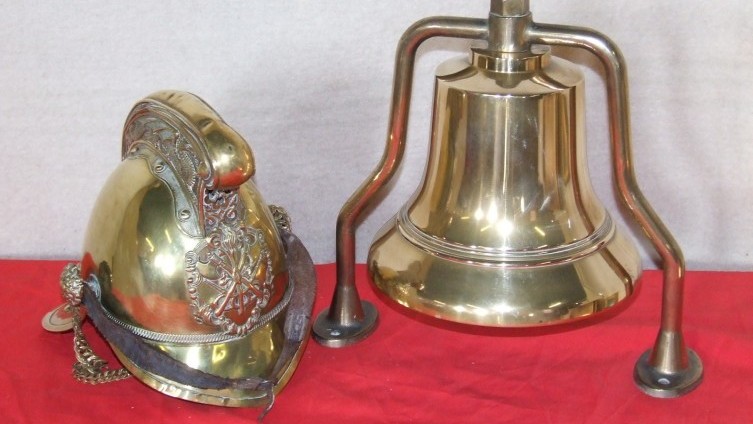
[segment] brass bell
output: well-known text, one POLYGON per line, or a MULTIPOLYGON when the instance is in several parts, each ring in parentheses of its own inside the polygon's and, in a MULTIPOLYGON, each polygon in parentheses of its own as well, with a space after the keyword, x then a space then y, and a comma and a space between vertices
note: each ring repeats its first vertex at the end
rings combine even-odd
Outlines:
POLYGON ((488 46, 471 50, 470 59, 451 60, 439 66, 436 77, 431 140, 425 174, 415 194, 377 234, 368 254, 368 271, 376 286, 399 304, 437 318, 469 324, 504 327, 549 325, 586 317, 615 305, 630 296, 641 272, 640 256, 594 194, 587 169, 584 129, 584 77, 578 66, 551 55, 549 45, 579 47, 591 52, 605 65, 615 178, 619 194, 664 261, 665 290, 661 331, 653 349, 642 356, 635 368, 635 381, 644 392, 657 397, 674 397, 692 390, 702 379, 702 365, 697 356, 685 347, 680 329, 684 264, 680 249, 640 192, 632 169, 626 67, 618 48, 606 37, 591 30, 533 23, 527 0, 492 0, 489 19, 429 18, 415 23, 401 38, 397 53, 391 121, 386 149, 380 165, 342 208, 337 225, 337 283, 332 305, 314 324, 315 338, 324 345, 338 347, 358 341, 372 332, 378 319, 374 306, 359 300, 353 279, 355 225, 359 215, 394 174, 404 150, 414 60, 417 47, 428 38, 439 36, 487 40, 488 46))
POLYGON ((521 326, 547 324, 590 315, 618 303, 629 295, 640 272, 639 255, 625 239, 593 192, 585 163, 583 75, 578 68, 560 58, 552 58, 548 48, 532 48, 524 53, 500 53, 490 50, 474 49, 471 62, 460 60, 443 63, 437 75, 432 136, 426 175, 413 197, 379 233, 369 251, 368 266, 377 287, 399 303, 432 316, 464 323, 497 326, 521 326))

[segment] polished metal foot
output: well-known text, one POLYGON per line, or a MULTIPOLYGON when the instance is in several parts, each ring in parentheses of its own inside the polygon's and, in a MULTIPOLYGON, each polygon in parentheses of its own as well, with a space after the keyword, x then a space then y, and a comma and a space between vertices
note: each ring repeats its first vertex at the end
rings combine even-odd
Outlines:
POLYGON ((366 338, 376 329, 378 320, 378 313, 374 305, 367 301, 360 301, 363 312, 363 317, 346 323, 339 319, 333 319, 329 310, 326 310, 320 313, 313 326, 313 339, 323 346, 334 348, 344 347, 358 342, 366 338))
POLYGON ((688 366, 684 369, 674 372, 665 372, 661 371, 651 364, 650 360, 651 354, 651 350, 646 351, 639 359, 636 364, 634 372, 634 379, 637 386, 645 393, 650 396, 660 398, 672 398, 681 396, 693 390, 701 383, 703 376, 703 366, 701 361, 697 354, 688 348, 687 352, 688 360, 688 366))

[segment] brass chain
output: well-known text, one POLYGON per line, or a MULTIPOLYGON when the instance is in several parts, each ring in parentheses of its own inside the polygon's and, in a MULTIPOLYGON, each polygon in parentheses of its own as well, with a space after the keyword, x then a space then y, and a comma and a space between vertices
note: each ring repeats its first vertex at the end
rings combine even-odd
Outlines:
POLYGON ((86 338, 82 329, 79 307, 69 305, 68 308, 74 318, 73 328, 74 334, 74 350, 77 361, 73 366, 73 376, 78 381, 90 384, 99 384, 112 382, 122 380, 128 378, 131 374, 124 368, 113 370, 108 369, 107 361, 106 361, 94 353, 86 338))
POLYGON ((122 380, 129 377, 130 373, 125 369, 109 370, 106 361, 94 353, 86 338, 82 329, 82 312, 80 306, 83 293, 84 282, 80 277, 80 266, 75 264, 68 264, 62 272, 60 281, 64 297, 67 303, 65 309, 73 318, 72 327, 74 334, 74 351, 76 359, 72 372, 75 379, 88 384, 99 384, 122 380))
POLYGON ((272 214, 273 219, 278 229, 283 230, 290 232, 291 230, 291 220, 287 211, 283 207, 275 205, 269 205, 269 208, 272 214))

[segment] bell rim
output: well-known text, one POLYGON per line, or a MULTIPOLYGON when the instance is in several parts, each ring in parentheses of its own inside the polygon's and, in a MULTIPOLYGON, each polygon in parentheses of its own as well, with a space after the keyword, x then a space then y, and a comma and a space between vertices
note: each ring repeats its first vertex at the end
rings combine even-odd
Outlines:
MULTIPOLYGON (((493 279, 499 277, 499 273, 510 275, 545 269, 546 265, 531 267, 507 267, 488 262, 460 260, 439 255, 413 243, 405 237, 393 217, 385 226, 370 247, 367 261, 370 280, 379 291, 396 303, 413 311, 442 320, 464 324, 490 327, 509 328, 539 327, 562 324, 592 317, 617 305, 631 296, 634 292, 642 271, 639 256, 632 243, 616 228, 611 237, 591 252, 566 262, 554 264, 552 268, 565 269, 577 274, 579 267, 597 265, 599 260, 608 263, 615 260, 623 268, 625 281, 616 276, 611 283, 614 289, 588 298, 582 302, 565 302, 554 309, 531 308, 525 311, 516 304, 509 311, 489 313, 466 299, 456 305, 435 298, 418 296, 419 290, 424 291, 432 282, 411 274, 409 267, 391 263, 386 264, 374 255, 377 249, 400 251, 403 259, 415 254, 422 258, 419 268, 426 270, 436 266, 440 268, 448 264, 460 267, 474 267, 478 274, 488 277, 484 291, 474 295, 476 300, 490 298, 499 291, 489 288, 494 286, 493 279), (402 282, 395 278, 384 277, 379 270, 399 275, 402 269, 407 273, 402 282), (621 254, 618 249, 626 249, 621 254), (617 281, 622 283, 619 287, 617 281)), ((510 276, 512 283, 507 286, 521 290, 524 284, 510 276)), ((594 280, 597 287, 607 287, 603 280, 594 280)), ((469 281, 478 285, 479 281, 469 281)))

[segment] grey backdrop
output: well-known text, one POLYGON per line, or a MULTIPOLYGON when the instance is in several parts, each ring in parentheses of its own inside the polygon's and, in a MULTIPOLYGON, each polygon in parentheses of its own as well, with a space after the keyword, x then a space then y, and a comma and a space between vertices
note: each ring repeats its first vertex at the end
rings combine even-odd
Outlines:
MULTIPOLYGON (((324 0, 313 2, 280 0, 231 2, 171 1, 102 2, 98 1, 38 2, 0 1, 0 167, 3 179, 0 189, 0 258, 78 258, 89 212, 101 185, 119 161, 120 128, 133 102, 158 89, 183 89, 200 95, 250 141, 258 162, 256 181, 267 201, 287 206, 294 220, 294 228, 319 263, 334 261, 334 226, 338 209, 379 160, 385 139, 395 45, 402 32, 415 20, 432 15, 486 16, 488 0, 417 0, 412 2, 324 0)), ((753 205, 753 74, 753 3, 742 0, 720 2, 654 1, 531 0, 536 21, 593 27, 611 36, 620 46, 629 64, 636 168, 646 195, 683 247, 689 266, 696 269, 752 269, 753 225, 747 214, 753 205)), ((374 233, 414 191, 423 171, 428 137, 433 70, 441 61, 466 52, 467 41, 435 40, 422 47, 418 61, 407 154, 397 180, 389 194, 358 228, 358 249, 361 262, 374 233)), ((556 51, 585 65, 587 79, 589 164, 596 191, 613 214, 620 218, 611 184, 603 84, 596 62, 578 52, 556 51)), ((642 243, 646 267, 655 267, 650 250, 642 243)))

